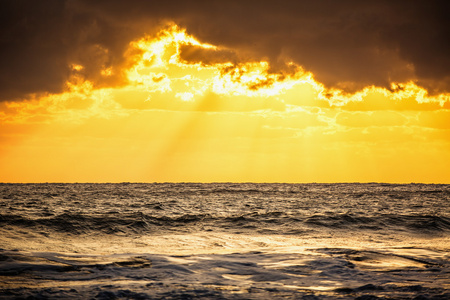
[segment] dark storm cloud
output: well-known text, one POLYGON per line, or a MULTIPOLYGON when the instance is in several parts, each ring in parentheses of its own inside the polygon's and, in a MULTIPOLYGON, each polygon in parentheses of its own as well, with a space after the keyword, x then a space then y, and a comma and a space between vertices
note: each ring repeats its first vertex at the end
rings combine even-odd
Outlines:
MULTIPOLYGON (((119 68, 125 63, 123 55, 130 41, 139 38, 145 33, 152 34, 167 21, 173 21, 204 42, 231 49, 242 58, 265 59, 270 60, 273 72, 284 71, 286 62, 293 61, 315 74, 317 80, 329 87, 337 87, 349 91, 355 91, 367 85, 389 87, 390 82, 413 80, 435 93, 450 91, 450 25, 448 15, 450 5, 448 1, 232 1, 113 1, 42 0, 38 1, 6 0, 1 2, 1 19, 0 44, 1 58, 0 81, 0 99, 12 99, 33 92, 59 92, 70 73, 69 63, 78 63, 87 67, 83 70, 84 76, 99 85, 113 85, 121 82, 119 68), (98 73, 104 67, 113 67, 117 75, 107 80, 98 73)), ((191 57, 198 59, 198 53, 190 52, 191 57)), ((225 59, 220 54, 213 59, 225 59)))
POLYGON ((2 99, 17 96, 36 91, 55 91, 60 89, 61 83, 67 75, 65 53, 61 53, 64 49, 64 42, 61 38, 63 19, 62 10, 65 3, 58 1, 52 1, 51 5, 45 6, 36 5, 32 6, 27 1, 2 1, 0 12, 1 27, 0 36, 0 57, 1 61, 0 78, 0 95, 2 99), (54 39, 57 35, 60 39, 54 39))
POLYGON ((127 48, 130 41, 141 36, 146 32, 151 34, 157 20, 152 19, 135 21, 130 10, 127 16, 128 22, 117 19, 112 12, 104 14, 86 5, 82 1, 60 0, 42 0, 38 1, 16 0, 2 0, 0 4, 0 100, 8 100, 24 97, 29 93, 54 93, 62 91, 65 83, 73 72, 71 68, 72 63, 82 65, 86 68, 76 73, 93 81, 98 85, 113 85, 118 83, 122 80, 120 72, 116 72, 113 77, 105 77, 100 74, 101 70, 110 67, 121 67, 125 62, 123 55, 127 48))
POLYGON ((245 7, 235 4, 228 4, 219 11, 212 9, 213 13, 206 13, 193 18, 187 18, 182 22, 196 36, 211 43, 251 52, 260 57, 269 59, 275 68, 282 68, 284 63, 292 59, 309 71, 313 72, 318 80, 328 86, 342 88, 348 91, 355 91, 367 85, 389 86, 391 81, 406 81, 412 79, 436 92, 450 90, 450 54, 449 35, 450 22, 448 16, 450 6, 447 1, 271 1, 267 3, 247 1, 245 7))

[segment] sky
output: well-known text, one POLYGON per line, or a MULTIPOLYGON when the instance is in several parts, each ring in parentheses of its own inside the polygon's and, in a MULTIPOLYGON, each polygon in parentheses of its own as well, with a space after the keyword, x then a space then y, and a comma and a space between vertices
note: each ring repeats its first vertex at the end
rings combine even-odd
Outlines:
POLYGON ((0 4, 0 182, 327 182, 450 183, 450 25, 448 1, 227 1, 61 0, 2 0, 0 4))

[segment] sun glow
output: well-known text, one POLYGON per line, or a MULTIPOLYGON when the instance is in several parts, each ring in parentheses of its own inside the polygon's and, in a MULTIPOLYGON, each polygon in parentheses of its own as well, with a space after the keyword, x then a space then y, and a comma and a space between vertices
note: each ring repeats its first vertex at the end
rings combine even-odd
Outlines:
POLYGON ((6 172, 0 176, 2 181, 267 181, 303 182, 320 181, 413 181, 417 178, 424 182, 449 181, 450 155, 449 94, 429 96, 426 90, 413 83, 393 83, 390 89, 369 86, 353 94, 327 88, 315 79, 314 74, 291 62, 275 72, 268 61, 245 60, 232 50, 201 42, 176 25, 170 25, 154 36, 146 36, 132 42, 124 55, 128 63, 124 69, 106 67, 100 70, 100 77, 112 77, 116 74, 125 74, 125 80, 116 86, 104 87, 82 77, 88 66, 70 65, 72 75, 66 83, 66 92, 59 94, 35 95, 23 101, 0 103, 0 125, 4 132, 0 136, 0 164, 6 172))
POLYGON ((230 62, 219 62, 207 65, 200 63, 182 61, 181 56, 181 46, 194 46, 213 51, 221 50, 217 47, 209 44, 201 43, 192 36, 188 35, 186 31, 176 26, 172 26, 168 29, 161 31, 156 38, 145 37, 130 44, 131 49, 140 51, 140 58, 136 64, 127 71, 127 76, 131 84, 142 84, 151 92, 169 92, 177 87, 177 94, 183 99, 191 99, 195 96, 202 96, 207 91, 220 95, 230 95, 254 97, 268 97, 278 95, 291 88, 296 84, 308 82, 320 90, 319 85, 312 80, 311 74, 303 72, 300 67, 296 66, 296 72, 289 74, 274 74, 269 72, 270 66, 267 61, 234 63, 230 62))

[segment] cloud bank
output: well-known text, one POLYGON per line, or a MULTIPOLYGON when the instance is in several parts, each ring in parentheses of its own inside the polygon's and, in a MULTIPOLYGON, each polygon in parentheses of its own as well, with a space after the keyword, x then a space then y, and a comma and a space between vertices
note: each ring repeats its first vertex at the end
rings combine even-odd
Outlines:
POLYGON ((167 1, 161 2, 137 0, 130 1, 44 0, 40 1, 22 0, 7 0, 1 2, 0 17, 0 100, 20 99, 31 93, 55 93, 63 91, 66 82, 75 74, 93 82, 97 86, 113 86, 124 84, 125 78, 121 72, 124 67, 132 63, 129 53, 125 55, 131 41, 153 34, 169 22, 173 22, 184 28, 199 40, 228 50, 204 53, 199 49, 186 47, 181 54, 182 59, 196 63, 205 56, 204 64, 229 60, 233 62, 267 60, 270 64, 272 72, 287 73, 287 63, 293 62, 314 74, 315 79, 329 88, 338 88, 350 93, 372 85, 389 88, 392 82, 404 82, 413 81, 433 94, 450 92, 450 19, 448 15, 450 3, 446 1, 225 1, 167 1), (73 65, 84 66, 79 70, 74 70, 73 65))

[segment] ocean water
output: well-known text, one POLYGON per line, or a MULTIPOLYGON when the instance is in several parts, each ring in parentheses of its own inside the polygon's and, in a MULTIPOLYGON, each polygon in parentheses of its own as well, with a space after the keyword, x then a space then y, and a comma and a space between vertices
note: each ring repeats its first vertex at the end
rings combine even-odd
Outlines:
POLYGON ((450 185, 405 184, 399 185, 373 183, 325 184, 181 183, 55 184, 0 184, 0 299, 450 299, 450 185))

